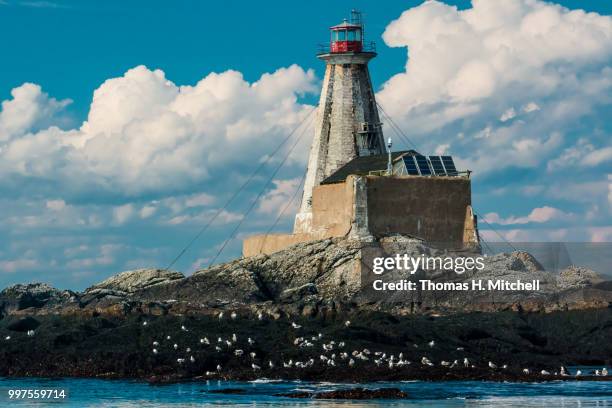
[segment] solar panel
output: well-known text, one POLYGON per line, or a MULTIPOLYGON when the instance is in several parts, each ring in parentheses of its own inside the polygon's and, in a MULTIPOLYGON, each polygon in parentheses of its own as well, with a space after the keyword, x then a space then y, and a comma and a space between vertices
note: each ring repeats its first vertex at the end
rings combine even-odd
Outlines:
POLYGON ((417 163, 417 165, 421 175, 426 176, 430 175, 432 174, 426 157, 421 155, 418 155, 414 156, 417 163))
POLYGON ((413 156, 405 156, 404 155, 403 160, 405 164, 408 175, 416 175, 416 176, 420 175, 420 174, 414 161, 413 156))
POLYGON ((445 176, 446 172, 442 163, 440 156, 429 156, 429 160, 432 166, 435 175, 438 176, 445 176))
POLYGON ((451 176, 458 176, 458 172, 457 171, 453 160, 451 156, 441 156, 442 161, 448 175, 451 176))

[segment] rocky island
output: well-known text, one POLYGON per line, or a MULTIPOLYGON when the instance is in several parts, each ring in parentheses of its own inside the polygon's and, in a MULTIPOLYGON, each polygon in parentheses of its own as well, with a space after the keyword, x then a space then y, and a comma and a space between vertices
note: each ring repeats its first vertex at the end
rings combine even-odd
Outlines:
MULTIPOLYGON (((590 270, 572 266, 557 276, 545 271, 532 256, 524 252, 504 253, 489 257, 478 278, 539 279, 543 289, 535 293, 510 292, 470 293, 455 292, 373 294, 360 267, 372 251, 436 252, 420 240, 395 236, 367 242, 337 238, 298 244, 277 253, 238 259, 184 276, 178 272, 155 269, 144 269, 120 273, 81 292, 57 289, 42 283, 12 286, 0 292, 0 376, 62 376, 147 379, 153 383, 217 378, 241 380, 261 378, 346 381, 483 379, 528 381, 568 378, 564 367, 576 365, 605 366, 612 358, 612 285, 590 270)), ((433 282, 449 279, 443 272, 428 275, 433 282)), ((610 379, 585 372, 580 378, 610 379)), ((472 279, 467 273, 455 279, 472 279)))

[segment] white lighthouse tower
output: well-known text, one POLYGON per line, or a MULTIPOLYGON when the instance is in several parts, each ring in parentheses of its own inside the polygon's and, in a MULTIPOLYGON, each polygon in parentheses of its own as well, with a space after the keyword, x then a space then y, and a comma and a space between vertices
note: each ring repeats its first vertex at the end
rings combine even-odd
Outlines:
POLYGON ((311 147, 301 206, 295 220, 294 233, 312 233, 312 190, 335 171, 356 157, 382 154, 386 152, 383 134, 367 64, 376 55, 374 42, 364 42, 364 28, 359 11, 352 11, 350 20, 330 28, 331 38, 330 43, 316 56, 326 62, 326 70, 315 123, 314 138, 311 147))

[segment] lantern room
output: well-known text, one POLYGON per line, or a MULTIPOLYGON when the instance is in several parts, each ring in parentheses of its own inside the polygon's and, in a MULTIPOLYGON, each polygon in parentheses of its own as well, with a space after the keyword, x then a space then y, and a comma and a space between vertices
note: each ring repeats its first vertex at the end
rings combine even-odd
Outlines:
POLYGON ((331 34, 331 41, 330 49, 331 53, 360 52, 363 50, 362 24, 349 23, 346 19, 340 24, 330 28, 331 34))

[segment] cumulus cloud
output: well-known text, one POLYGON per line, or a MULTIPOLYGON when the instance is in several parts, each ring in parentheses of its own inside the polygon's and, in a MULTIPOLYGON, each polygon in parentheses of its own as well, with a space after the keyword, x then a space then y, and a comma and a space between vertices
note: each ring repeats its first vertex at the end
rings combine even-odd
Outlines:
MULTIPOLYGON (((13 100, 3 102, 0 117, 0 186, 17 188, 14 180, 37 180, 39 185, 54 185, 75 198, 103 194, 126 197, 136 197, 146 193, 163 194, 172 191, 188 190, 196 184, 227 173, 227 166, 239 168, 266 153, 309 113, 312 107, 298 103, 298 96, 316 89, 315 74, 294 65, 263 76, 257 82, 249 83, 236 71, 209 74, 193 86, 179 86, 167 79, 162 71, 139 66, 128 71, 120 77, 107 80, 95 91, 87 120, 78 128, 63 130, 57 127, 43 127, 70 101, 58 101, 45 95, 37 85, 25 84, 12 91, 13 100)), ((36 188, 36 183, 29 183, 30 188, 36 188)))
POLYGON ((516 217, 512 216, 505 218, 500 217, 498 213, 492 212, 484 215, 485 221, 489 223, 503 225, 527 224, 530 223, 545 223, 550 221, 563 219, 573 216, 559 209, 548 206, 534 208, 527 216, 516 217))
MULTIPOLYGON (((391 47, 407 47, 409 54, 404 72, 394 76, 386 82, 377 97, 387 112, 413 133, 413 137, 430 151, 437 131, 443 138, 446 133, 459 130, 466 136, 452 144, 452 151, 480 175, 506 167, 533 167, 557 154, 558 148, 568 141, 567 125, 609 103, 612 86, 612 70, 609 65, 612 54, 612 17, 577 10, 569 10, 559 5, 537 0, 505 0, 499 1, 473 0, 471 8, 461 10, 438 1, 428 1, 404 12, 386 27, 383 38, 391 47), (538 161, 525 154, 525 149, 538 149, 538 161)), ((603 145, 607 139, 601 138, 598 144, 603 145)))

